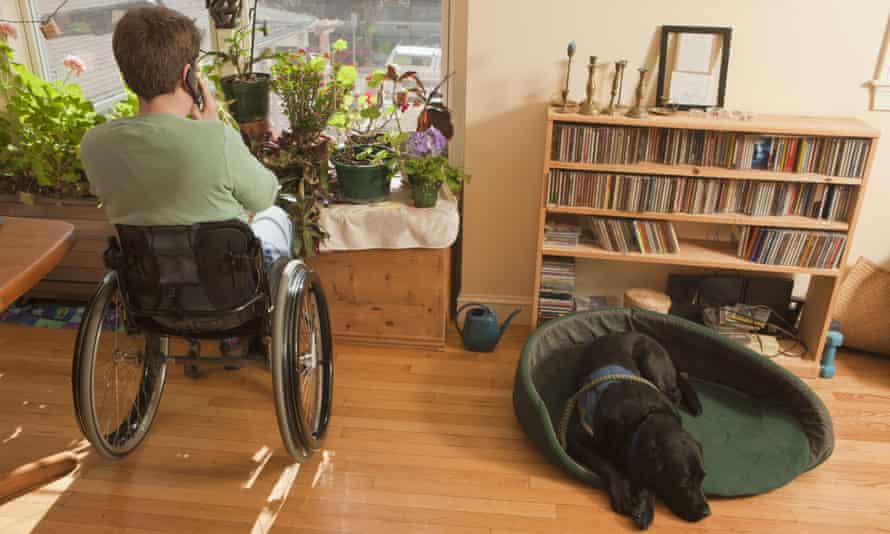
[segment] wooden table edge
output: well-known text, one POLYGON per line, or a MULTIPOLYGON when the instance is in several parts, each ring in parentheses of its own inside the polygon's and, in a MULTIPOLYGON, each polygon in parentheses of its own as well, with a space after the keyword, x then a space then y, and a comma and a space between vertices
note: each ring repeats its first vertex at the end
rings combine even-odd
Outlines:
MULTIPOLYGON (((36 260, 29 268, 25 269, 12 278, 7 284, 0 289, 0 310, 4 310, 17 299, 28 291, 50 272, 59 263, 75 244, 74 226, 64 221, 45 219, 46 222, 65 227, 65 231, 55 243, 36 260)), ((27 218, 9 217, 4 217, 3 225, 14 220, 22 220, 27 218)))

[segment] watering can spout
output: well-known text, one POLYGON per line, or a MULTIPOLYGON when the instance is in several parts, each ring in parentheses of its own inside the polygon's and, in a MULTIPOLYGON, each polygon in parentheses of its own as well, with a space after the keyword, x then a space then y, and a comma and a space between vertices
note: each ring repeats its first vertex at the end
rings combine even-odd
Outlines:
POLYGON ((515 316, 521 312, 521 308, 517 308, 516 310, 512 311, 501 326, 500 328, 499 339, 501 335, 502 336, 515 316))

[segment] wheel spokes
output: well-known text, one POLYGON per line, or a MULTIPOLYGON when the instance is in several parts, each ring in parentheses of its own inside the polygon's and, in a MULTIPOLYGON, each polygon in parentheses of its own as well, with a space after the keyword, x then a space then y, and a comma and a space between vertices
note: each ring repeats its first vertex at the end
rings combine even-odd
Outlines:
POLYGON ((94 359, 94 370, 102 373, 94 374, 93 391, 93 403, 99 433, 111 448, 123 447, 138 431, 139 425, 145 414, 145 409, 153 387, 153 380, 146 380, 149 376, 145 354, 148 340, 143 336, 128 335, 125 322, 125 309, 119 292, 115 292, 98 325, 94 359), (111 340, 102 340, 102 331, 109 331, 111 340))

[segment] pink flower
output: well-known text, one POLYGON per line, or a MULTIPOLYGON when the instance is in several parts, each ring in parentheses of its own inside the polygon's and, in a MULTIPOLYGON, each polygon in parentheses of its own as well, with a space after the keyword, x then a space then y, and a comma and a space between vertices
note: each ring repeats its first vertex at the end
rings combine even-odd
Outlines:
POLYGON ((63 62, 66 68, 77 76, 83 73, 86 69, 86 65, 84 61, 78 57, 73 55, 69 55, 65 57, 63 62))
POLYGON ((0 39, 6 40, 7 38, 14 39, 18 38, 18 30, 13 24, 5 22, 1 22, 0 25, 0 39))

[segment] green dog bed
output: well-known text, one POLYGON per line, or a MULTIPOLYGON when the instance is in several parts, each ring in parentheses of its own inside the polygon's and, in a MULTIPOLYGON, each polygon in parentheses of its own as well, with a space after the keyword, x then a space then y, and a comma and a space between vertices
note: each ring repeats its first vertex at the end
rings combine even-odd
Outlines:
POLYGON ((759 494, 781 486, 825 461, 833 452, 834 438, 830 415, 822 402, 806 384, 782 367, 702 326, 677 317, 637 310, 613 309, 573 314, 547 323, 534 332, 525 345, 516 372, 513 396, 515 413, 523 429, 545 455, 572 475, 596 487, 603 487, 599 478, 576 463, 559 445, 556 429, 566 402, 576 389, 575 367, 586 346, 597 338, 608 334, 634 331, 650 335, 665 347, 680 370, 687 373, 702 402, 703 414, 696 418, 683 413, 684 426, 703 444, 706 473, 704 489, 709 496, 731 497, 759 494))

